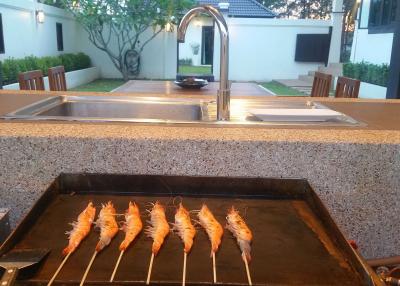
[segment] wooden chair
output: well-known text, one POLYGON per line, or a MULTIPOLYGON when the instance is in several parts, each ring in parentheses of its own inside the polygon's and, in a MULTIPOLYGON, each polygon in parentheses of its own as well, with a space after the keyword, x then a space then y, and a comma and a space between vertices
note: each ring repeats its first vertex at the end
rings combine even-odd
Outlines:
POLYGON ((335 98, 358 98, 360 86, 360 81, 358 80, 345 77, 338 77, 337 83, 336 87, 335 98))
POLYGON ((318 72, 315 72, 312 89, 311 93, 311 97, 329 97, 330 88, 331 88, 332 79, 332 75, 318 72))
POLYGON ((49 85, 51 91, 66 91, 67 89, 66 83, 64 66, 56 66, 58 67, 53 67, 48 69, 48 73, 49 85))
POLYGON ((18 77, 19 79, 19 85, 21 90, 45 90, 45 88, 43 78, 43 74, 41 70, 33 70, 35 71, 30 71, 22 73, 20 73, 18 77))

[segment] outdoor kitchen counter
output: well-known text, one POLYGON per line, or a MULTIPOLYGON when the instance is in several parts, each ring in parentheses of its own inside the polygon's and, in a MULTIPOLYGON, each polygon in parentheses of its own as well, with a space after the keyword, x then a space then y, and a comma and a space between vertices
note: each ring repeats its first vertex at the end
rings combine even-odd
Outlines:
MULTIPOLYGON (((400 244, 398 238, 400 207, 400 104, 396 101, 338 100, 320 99, 325 105, 349 115, 368 124, 364 127, 301 127, 297 126, 255 127, 215 127, 180 125, 158 125, 119 123, 108 124, 102 123, 20 122, 0 121, 0 207, 11 208, 11 219, 13 226, 21 218, 55 177, 61 173, 82 173, 170 174, 176 175, 278 177, 306 178, 320 196, 341 228, 348 238, 357 240, 363 254, 367 257, 399 254, 400 244)), ((45 97, 36 95, 26 96, 20 92, 0 91, 0 115, 45 97)), ((287 98, 287 100, 305 100, 297 98, 287 98)))

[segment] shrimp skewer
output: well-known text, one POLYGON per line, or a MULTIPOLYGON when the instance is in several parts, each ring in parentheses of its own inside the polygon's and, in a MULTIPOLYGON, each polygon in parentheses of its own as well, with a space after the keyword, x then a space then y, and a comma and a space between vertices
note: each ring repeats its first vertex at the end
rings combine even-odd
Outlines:
POLYGON ((238 211, 232 206, 232 207, 228 214, 226 218, 227 222, 226 228, 231 232, 236 239, 242 253, 242 258, 245 264, 246 268, 246 272, 248 280, 249 285, 252 285, 252 283, 248 264, 251 260, 251 256, 250 254, 251 250, 252 232, 246 224, 242 217, 240 216, 238 211))
POLYGON ((173 229, 177 232, 184 244, 184 259, 183 270, 182 285, 185 286, 186 276, 186 267, 187 255, 190 251, 193 245, 193 241, 196 231, 193 225, 192 225, 189 213, 183 206, 182 203, 180 203, 175 215, 175 221, 173 229))
POLYGON ((86 208, 80 213, 76 222, 71 223, 73 229, 65 234, 69 234, 69 243, 67 247, 63 250, 62 254, 65 256, 62 262, 50 280, 47 285, 50 286, 54 281, 56 277, 59 273, 68 259, 71 254, 75 251, 81 242, 89 233, 93 222, 95 217, 96 210, 92 203, 93 202, 89 202, 86 208))
POLYGON ((115 219, 116 211, 110 200, 106 205, 102 205, 102 208, 100 212, 97 220, 95 223, 96 227, 100 227, 100 237, 99 241, 96 246, 95 251, 83 276, 80 285, 81 286, 83 285, 97 254, 107 246, 111 243, 111 241, 115 236, 118 232, 119 228, 117 223, 115 219))
POLYGON ((200 224, 205 230, 208 236, 211 243, 211 255, 213 262, 213 279, 214 283, 217 283, 216 270, 215 258, 215 254, 218 250, 220 243, 221 245, 221 240, 223 233, 223 228, 220 223, 216 220, 214 216, 207 206, 204 203, 203 205, 199 212, 198 211, 198 216, 200 224))
POLYGON ((146 282, 147 286, 150 282, 150 280, 154 258, 158 253, 161 247, 164 242, 165 238, 170 232, 170 228, 166 218, 165 211, 164 207, 157 201, 153 206, 152 210, 149 211, 150 215, 150 223, 151 225, 147 227, 145 231, 148 237, 151 237, 153 240, 152 249, 152 253, 150 261, 148 273, 146 282))
POLYGON ((96 246, 96 252, 99 252, 109 245, 111 241, 115 236, 118 232, 119 228, 115 218, 116 214, 116 210, 110 200, 106 205, 103 205, 98 218, 95 223, 96 227, 100 227, 100 237, 99 241, 96 246))
POLYGON ((129 202, 129 206, 125 213, 125 221, 122 229, 125 233, 125 238, 119 247, 120 251, 120 255, 118 259, 111 277, 109 282, 113 282, 114 278, 120 262, 125 251, 134 240, 141 231, 143 226, 142 222, 140 218, 140 214, 138 206, 135 203, 129 202))

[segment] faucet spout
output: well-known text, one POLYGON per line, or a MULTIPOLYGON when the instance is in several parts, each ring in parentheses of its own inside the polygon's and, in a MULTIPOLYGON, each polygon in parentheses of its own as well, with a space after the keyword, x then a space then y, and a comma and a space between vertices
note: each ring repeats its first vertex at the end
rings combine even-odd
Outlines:
POLYGON ((185 36, 188 25, 194 17, 200 13, 205 13, 211 16, 216 23, 219 30, 221 43, 220 58, 220 82, 217 97, 217 120, 225 121, 230 119, 230 85, 228 76, 229 64, 229 34, 227 25, 224 17, 216 8, 206 5, 208 6, 202 6, 196 7, 190 10, 185 14, 180 23, 177 32, 178 43, 179 42, 183 43, 185 40, 185 36))

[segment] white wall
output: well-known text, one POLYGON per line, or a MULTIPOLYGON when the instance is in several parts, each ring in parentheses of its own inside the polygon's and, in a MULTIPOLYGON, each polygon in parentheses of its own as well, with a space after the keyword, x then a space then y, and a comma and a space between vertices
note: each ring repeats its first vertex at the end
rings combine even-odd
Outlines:
MULTIPOLYGON (((297 63, 293 60, 295 56, 296 38, 298 33, 328 33, 331 22, 319 20, 258 19, 229 18, 227 20, 230 32, 230 79, 240 81, 266 81, 274 79, 296 78, 301 74, 306 74, 311 70, 316 70, 321 63, 297 63)), ((141 59, 142 63, 140 77, 151 79, 172 79, 176 77, 177 52, 176 35, 176 26, 173 32, 163 32, 147 45, 143 52, 141 59)), ((79 35, 80 49, 87 54, 91 56, 93 64, 100 68, 102 77, 109 78, 116 78, 121 76, 105 53, 97 49, 88 41, 86 32, 81 30, 79 35)), ((207 25, 212 25, 209 18, 198 18, 202 24, 197 26, 195 20, 189 25, 185 44, 181 44, 179 58, 185 58, 193 57, 189 43, 196 42, 201 44, 201 25, 207 25)), ((219 80, 219 52, 220 41, 217 27, 215 32, 214 61, 214 77, 219 80)), ((153 30, 149 30, 143 38, 149 37, 153 30)))
POLYGON ((391 54, 393 39, 393 33, 368 34, 368 29, 370 0, 365 0, 362 2, 362 6, 359 12, 359 21, 356 21, 356 29, 354 33, 354 37, 353 42, 351 56, 350 60, 353 62, 359 62, 364 61, 376 64, 390 63, 391 54))
POLYGON ((374 34, 368 34, 368 29, 356 29, 354 37, 351 56, 350 60, 353 62, 359 62, 364 61, 376 64, 390 63, 391 54, 393 39, 393 33, 374 34))
POLYGON ((361 82, 359 94, 359 98, 378 99, 386 99, 387 88, 385 87, 380 86, 367 83, 363 82, 361 82))
MULTIPOLYGON (((259 19, 229 18, 228 23, 230 34, 230 78, 234 80, 240 80, 245 81, 249 80, 266 81, 274 79, 287 79, 296 78, 302 74, 306 74, 312 70, 316 70, 321 63, 303 63, 295 62, 295 54, 297 34, 318 33, 328 33, 330 24, 330 21, 314 20, 269 19, 259 19)), ((214 73, 219 72, 219 41, 217 37, 216 44, 214 62, 214 73)))
POLYGON ((77 32, 80 28, 73 18, 64 10, 41 4, 31 0, 0 0, 0 12, 2 15, 3 27, 5 50, 5 54, 0 54, 0 61, 10 57, 19 58, 31 55, 40 56, 50 56, 57 55, 61 53, 73 53, 79 51, 79 42, 75 41, 77 32), (64 52, 57 51, 56 28, 56 22, 62 23, 63 29, 64 52), (36 21, 35 10, 43 10, 45 14, 45 22, 41 24, 36 21))
MULTIPOLYGON (((140 78, 159 79, 173 79, 176 75, 177 47, 176 32, 162 32, 155 37, 152 41, 147 44, 141 56, 141 61, 140 78)), ((76 36, 80 50, 90 56, 92 61, 92 64, 100 68, 101 77, 106 78, 122 78, 122 75, 116 68, 106 53, 98 49, 88 40, 88 36, 85 30, 81 29, 76 36)), ((153 29, 151 28, 139 39, 143 42, 153 35, 153 29)))
MULTIPOLYGON (((230 52, 229 71, 231 80, 244 81, 268 81, 274 79, 285 79, 296 78, 301 74, 306 74, 311 70, 315 70, 323 63, 298 63, 294 61, 297 34, 318 33, 328 33, 331 21, 308 20, 269 19, 249 18, 226 18, 230 34, 230 52)), ((192 58, 195 66, 197 63, 196 56, 193 56, 189 43, 196 42, 201 43, 201 26, 194 24, 198 21, 202 22, 202 26, 213 25, 209 20, 195 18, 188 28, 185 44, 180 44, 179 58, 192 58)), ((220 44, 220 37, 216 26, 214 45, 214 75, 217 80, 219 78, 220 44)))

